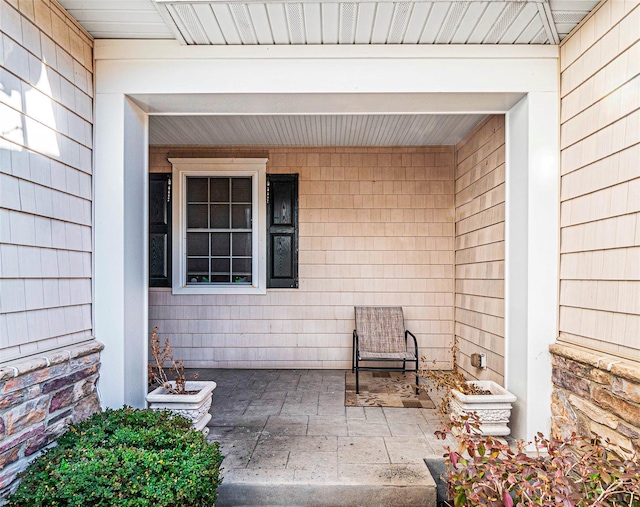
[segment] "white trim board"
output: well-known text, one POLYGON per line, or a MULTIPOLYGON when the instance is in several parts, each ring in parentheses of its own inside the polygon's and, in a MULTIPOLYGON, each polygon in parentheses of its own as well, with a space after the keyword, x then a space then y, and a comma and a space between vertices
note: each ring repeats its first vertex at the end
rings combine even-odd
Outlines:
POLYGON ((266 166, 268 158, 171 158, 173 181, 172 246, 172 294, 199 294, 266 295, 266 166), (207 285, 190 285, 186 283, 186 218, 185 214, 186 190, 185 182, 188 176, 248 176, 252 178, 253 206, 252 245, 252 264, 253 282, 251 286, 207 285))

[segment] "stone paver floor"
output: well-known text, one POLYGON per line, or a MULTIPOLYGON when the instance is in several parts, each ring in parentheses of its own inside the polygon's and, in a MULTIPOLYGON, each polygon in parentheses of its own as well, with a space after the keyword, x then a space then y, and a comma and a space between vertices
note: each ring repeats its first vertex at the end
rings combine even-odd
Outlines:
POLYGON ((432 409, 364 407, 344 407, 345 370, 207 370, 197 370, 201 380, 215 380, 218 386, 214 391, 209 439, 219 441, 224 455, 224 476, 237 481, 251 478, 267 480, 321 482, 379 481, 384 476, 392 483, 398 475, 414 474, 418 481, 426 472, 425 458, 442 457, 444 443, 432 433, 442 425, 437 412, 432 409))

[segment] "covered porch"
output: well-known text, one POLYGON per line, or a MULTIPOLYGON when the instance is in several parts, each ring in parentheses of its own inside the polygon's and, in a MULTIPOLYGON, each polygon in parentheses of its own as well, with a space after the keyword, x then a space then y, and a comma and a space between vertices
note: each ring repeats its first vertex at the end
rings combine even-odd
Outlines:
MULTIPOLYGON (((190 341, 187 364, 195 367, 207 360, 220 367, 265 368, 346 368, 349 364, 353 306, 391 304, 407 307, 408 326, 417 325, 421 346, 436 351, 435 360, 445 367, 452 357, 446 355, 459 321, 457 280, 500 278, 501 289, 478 301, 477 313, 495 314, 488 324, 504 331, 488 332, 487 322, 468 319, 472 346, 499 352, 495 368, 506 387, 518 396, 512 430, 517 437, 528 437, 549 426, 550 364, 547 347, 556 337, 558 240, 557 235, 558 156, 557 47, 398 47, 343 47, 338 54, 329 47, 188 47, 166 42, 97 41, 96 46, 96 92, 95 201, 96 227, 95 282, 95 327, 106 343, 102 393, 105 406, 144 405, 149 322, 183 320, 160 328, 173 339, 190 341), (148 289, 148 172, 167 171, 168 157, 207 156, 245 157, 247 152, 268 159, 267 173, 307 174, 311 191, 323 185, 324 193, 307 192, 300 238, 307 261, 300 289, 268 290, 263 294, 177 294, 173 289, 148 289), (389 158, 399 154, 403 175, 375 170, 365 157, 386 155, 380 143, 326 147, 322 132, 305 129, 312 142, 289 144, 285 130, 272 129, 276 137, 266 143, 244 142, 244 146, 201 146, 207 120, 231 116, 256 129, 264 118, 276 125, 279 117, 302 126, 317 118, 379 118, 378 132, 394 118, 439 117, 445 115, 464 117, 495 115, 503 117, 504 154, 502 164, 503 220, 493 241, 505 250, 493 273, 483 257, 461 277, 455 273, 455 208, 454 172, 457 164, 454 146, 393 146, 389 158), (361 232, 373 222, 358 214, 354 193, 336 194, 327 188, 357 185, 359 193, 375 181, 384 200, 370 210, 389 210, 389 216, 377 216, 379 242, 369 246, 365 240, 356 250, 371 257, 385 251, 394 261, 381 257, 374 263, 351 261, 359 276, 340 270, 327 286, 322 271, 328 268, 313 257, 349 252, 339 241, 350 234, 326 229, 328 224, 361 232), (409 179, 414 155, 431 179, 413 183, 432 184, 433 202, 417 202, 406 208, 425 215, 437 208, 449 214, 439 224, 443 238, 417 241, 397 214, 403 193, 402 181, 409 179), (449 265, 439 276, 423 278, 396 302, 386 302, 385 297, 397 298, 400 273, 411 287, 413 275, 401 273, 413 262, 398 258, 404 249, 421 256, 432 249, 437 253, 439 241, 447 242, 448 260, 430 264, 449 265), (347 178, 313 159, 346 155, 348 163, 339 162, 342 171, 356 166, 359 172, 347 178), (364 286, 371 263, 383 271, 376 296, 364 286), (348 220, 326 218, 330 211, 349 198, 353 201, 348 220), (277 322, 265 316, 265 305, 283 311, 277 322), (430 319, 449 322, 442 333, 431 327, 430 319), (450 295, 435 303, 427 300, 439 292, 450 295), (385 234, 402 225, 392 233, 396 246, 386 241, 385 234), (447 166, 448 174, 438 179, 438 171, 447 166), (501 308, 488 310, 492 298, 501 308), (306 335, 302 345, 294 333, 306 335), (160 132, 170 138, 156 140, 160 132)), ((415 122, 401 120, 397 129, 408 134, 415 122)))

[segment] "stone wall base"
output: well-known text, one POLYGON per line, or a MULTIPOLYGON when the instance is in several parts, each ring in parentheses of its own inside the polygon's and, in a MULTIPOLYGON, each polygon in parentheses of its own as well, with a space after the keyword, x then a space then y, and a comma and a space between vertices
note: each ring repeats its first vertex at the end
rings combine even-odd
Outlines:
POLYGON ((595 433, 626 449, 640 451, 640 364, 572 346, 557 343, 551 345, 553 386, 552 399, 552 433, 558 437, 569 437, 572 432, 582 435, 589 435, 595 433))
POLYGON ((64 432, 68 424, 78 422, 101 410, 96 390, 96 383, 99 377, 100 353, 104 346, 95 340, 63 350, 52 351, 45 356, 33 358, 0 369, 0 504, 17 485, 17 476, 39 452, 64 432))

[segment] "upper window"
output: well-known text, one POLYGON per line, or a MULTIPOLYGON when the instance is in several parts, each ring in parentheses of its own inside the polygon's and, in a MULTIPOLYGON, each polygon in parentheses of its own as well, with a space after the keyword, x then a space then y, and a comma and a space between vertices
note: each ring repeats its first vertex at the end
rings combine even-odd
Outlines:
POLYGON ((173 204, 174 231, 181 231, 173 236, 173 293, 232 293, 236 294, 265 293, 266 285, 266 254, 265 229, 266 222, 265 175, 266 159, 169 159, 173 166, 173 179, 177 198, 173 204))

